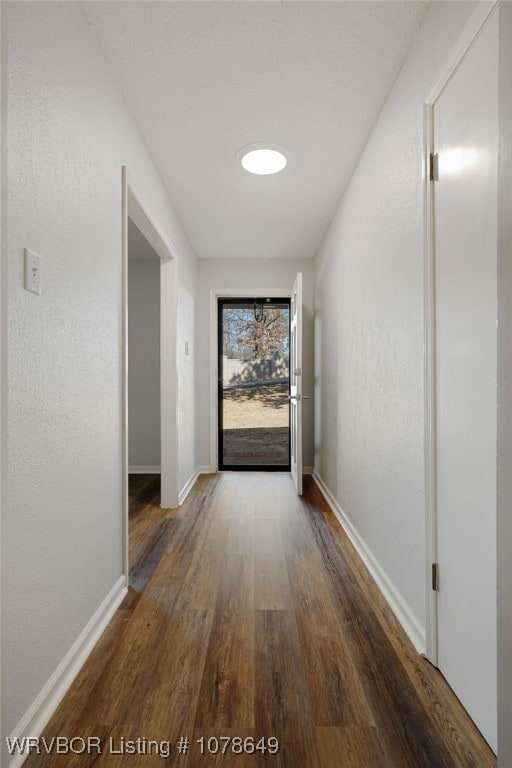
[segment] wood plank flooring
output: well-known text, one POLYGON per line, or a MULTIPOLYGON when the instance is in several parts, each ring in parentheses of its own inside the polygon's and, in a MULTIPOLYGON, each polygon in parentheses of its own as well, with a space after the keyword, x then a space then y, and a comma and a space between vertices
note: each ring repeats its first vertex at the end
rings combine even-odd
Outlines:
POLYGON ((131 583, 129 593, 44 732, 46 736, 101 737, 102 754, 29 755, 26 768, 122 767, 149 768, 170 764, 190 768, 267 768, 496 768, 496 759, 439 673, 415 652, 314 483, 306 478, 304 498, 297 499, 288 474, 237 473, 202 476, 179 511, 159 508, 159 478, 152 476, 133 476, 130 481, 130 537, 131 583), (198 738, 222 737, 279 738, 278 754, 201 754, 198 738), (112 754, 109 739, 117 751, 123 738, 171 742, 171 757, 166 760, 152 747, 144 754, 112 754), (175 747, 181 736, 191 739, 190 751, 180 756, 175 747))

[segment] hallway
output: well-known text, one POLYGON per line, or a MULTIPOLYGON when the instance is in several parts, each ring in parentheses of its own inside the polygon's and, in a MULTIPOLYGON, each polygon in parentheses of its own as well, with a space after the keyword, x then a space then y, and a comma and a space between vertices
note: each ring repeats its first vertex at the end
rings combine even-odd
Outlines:
POLYGON ((171 741, 171 763, 187 768, 205 766, 286 766, 290 768, 492 768, 497 762, 440 675, 414 651, 313 482, 307 477, 304 498, 297 498, 288 474, 237 473, 201 476, 181 508, 169 511, 158 508, 159 477, 147 475, 131 476, 131 585, 129 593, 46 729, 45 736, 101 737, 103 754, 32 756, 24 764, 29 768, 87 766, 157 766, 165 764, 161 755, 110 754, 107 745, 111 736, 118 750, 122 737, 171 741), (278 737, 280 748, 276 755, 201 755, 197 739, 213 737, 278 737), (178 755, 174 746, 182 735, 193 742, 187 755, 178 755))

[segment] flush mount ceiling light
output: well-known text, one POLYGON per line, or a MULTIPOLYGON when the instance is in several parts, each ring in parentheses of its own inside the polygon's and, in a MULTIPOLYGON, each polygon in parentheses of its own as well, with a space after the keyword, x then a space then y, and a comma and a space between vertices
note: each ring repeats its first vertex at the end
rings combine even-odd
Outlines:
POLYGON ((268 175, 275 174, 283 170, 287 164, 287 160, 284 154, 280 151, 276 149, 266 148, 261 146, 256 148, 245 147, 239 154, 241 163, 244 169, 249 172, 258 175, 268 175))

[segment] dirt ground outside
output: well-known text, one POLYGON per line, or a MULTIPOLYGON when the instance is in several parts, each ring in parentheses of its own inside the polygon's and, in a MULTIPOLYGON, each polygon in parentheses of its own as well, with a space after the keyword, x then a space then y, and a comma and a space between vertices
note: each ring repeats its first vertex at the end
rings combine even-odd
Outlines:
POLYGON ((289 389, 288 384, 265 384, 256 386, 243 386, 224 389, 223 398, 223 426, 225 430, 232 429, 239 429, 262 428, 268 429, 279 428, 289 428, 289 402, 288 397, 289 389))
POLYGON ((289 415, 288 384, 267 384, 256 386, 245 386, 225 389, 223 399, 223 462, 225 466, 234 465, 259 465, 286 466, 289 462, 289 415))

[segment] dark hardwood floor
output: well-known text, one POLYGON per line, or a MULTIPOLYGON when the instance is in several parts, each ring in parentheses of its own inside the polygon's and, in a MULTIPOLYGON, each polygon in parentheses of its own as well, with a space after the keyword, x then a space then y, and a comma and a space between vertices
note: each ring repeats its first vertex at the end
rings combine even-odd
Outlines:
MULTIPOLYGON (((159 478, 152 476, 131 477, 130 591, 46 729, 45 736, 101 737, 103 753, 29 756, 26 768, 89 766, 148 768, 169 764, 190 768, 271 766, 277 768, 495 768, 496 759, 441 676, 427 661, 417 655, 313 482, 306 478, 304 498, 296 498, 289 474, 236 473, 202 476, 180 510, 159 509, 159 478), (201 754, 201 737, 206 749, 209 737, 243 737, 248 750, 261 738, 278 737, 279 753, 232 754, 244 742, 230 741, 226 755, 220 752, 226 741, 209 741, 215 754, 201 754), (120 754, 110 752, 110 738, 116 752, 126 740, 142 739, 171 742, 171 757, 166 760, 151 747, 148 754, 120 754), (177 754, 177 743, 181 736, 192 741, 187 754, 177 754)), ((265 740, 260 748, 275 744, 265 740)))

